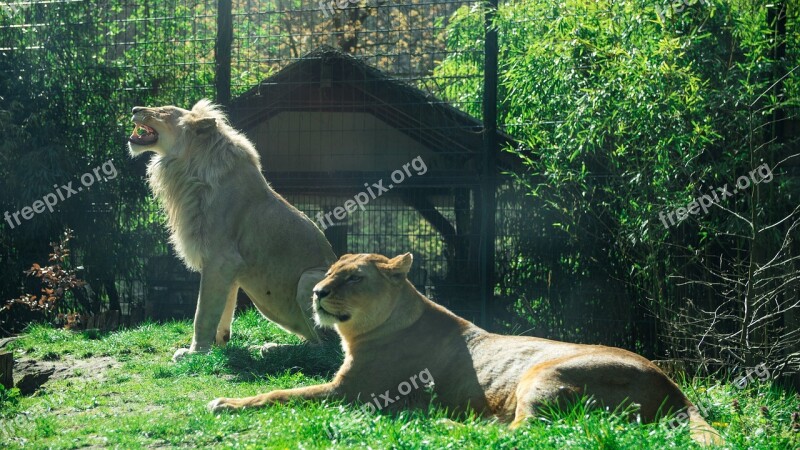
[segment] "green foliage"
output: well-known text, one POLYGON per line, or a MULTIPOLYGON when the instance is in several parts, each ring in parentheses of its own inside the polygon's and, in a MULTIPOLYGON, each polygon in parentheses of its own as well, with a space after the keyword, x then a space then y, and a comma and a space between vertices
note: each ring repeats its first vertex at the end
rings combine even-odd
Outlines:
POLYGON ((0 411, 7 411, 11 410, 16 407, 19 403, 20 399, 20 393, 19 389, 15 388, 7 389, 4 385, 0 384, 0 411))
MULTIPOLYGON (((563 313, 580 308, 586 316, 603 317, 609 308, 632 322, 647 321, 646 310, 661 315, 686 298, 710 298, 701 289, 677 288, 669 277, 678 275, 707 282, 707 262, 697 255, 717 255, 748 244, 731 236, 750 235, 750 227, 721 207, 666 227, 660 216, 686 205, 702 193, 730 182, 765 162, 772 166, 790 153, 792 141, 773 144, 765 133, 779 109, 796 118, 798 73, 789 71, 798 63, 798 46, 788 48, 786 59, 775 59, 776 40, 767 19, 769 6, 762 1, 696 2, 661 17, 649 0, 622 1, 573 0, 556 3, 540 0, 501 2, 495 25, 500 35, 500 123, 527 148, 516 152, 529 170, 515 174, 516 183, 532 197, 513 222, 530 231, 519 243, 525 250, 501 260, 501 292, 538 330, 564 329, 563 313), (786 74, 782 96, 770 90, 782 74, 786 74)), ((462 7, 446 31, 449 55, 434 72, 439 77, 482 72, 482 55, 469 51, 483 40, 483 10, 462 7)), ((723 207, 768 224, 790 213, 796 204, 797 180, 787 176, 781 183, 730 199, 723 207)), ((476 83, 450 83, 439 92, 452 101, 479 100, 482 87, 476 83)), ((796 9, 791 9, 784 41, 797 43, 800 33, 796 9)), ((664 352, 664 347, 647 349, 647 353, 664 352)), ((572 325, 582 327, 581 318, 572 318, 572 325)), ((479 113, 477 104, 468 112, 479 113)))
POLYGON ((0 131, 7 137, 0 144, 0 210, 14 212, 111 159, 121 176, 59 203, 55 211, 42 214, 12 229, 3 221, 0 242, 0 297, 6 299, 17 295, 23 282, 19 275, 28 262, 46 257, 48 240, 67 226, 76 230, 75 253, 86 269, 83 275, 91 287, 92 304, 118 310, 121 297, 130 296, 130 286, 118 285, 119 278, 133 282, 144 278, 146 256, 164 251, 166 236, 142 179, 144 162, 131 160, 125 147, 130 107, 135 104, 162 103, 186 103, 211 94, 213 40, 193 38, 192 30, 211 33, 216 24, 205 3, 193 8, 162 3, 123 8, 119 2, 104 3, 101 8, 89 2, 35 2, 23 5, 15 14, 0 17, 0 115, 0 131), (115 43, 122 39, 148 42, 147 50, 115 43), (176 36, 186 40, 186 45, 174 45, 176 36), (161 21, 153 18, 175 15, 176 19, 161 21), (193 87, 206 86, 205 92, 193 87), (205 19, 196 21, 195 14, 205 19))

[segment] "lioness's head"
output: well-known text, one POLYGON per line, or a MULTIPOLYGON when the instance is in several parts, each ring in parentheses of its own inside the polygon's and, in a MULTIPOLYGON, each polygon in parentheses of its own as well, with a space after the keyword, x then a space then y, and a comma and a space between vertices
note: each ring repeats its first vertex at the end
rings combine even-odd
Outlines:
POLYGON ((163 156, 171 155, 191 147, 191 141, 202 136, 206 136, 215 131, 218 126, 224 123, 226 119, 218 107, 207 100, 200 100, 190 111, 174 106, 152 107, 134 107, 132 120, 135 125, 134 130, 128 140, 130 152, 135 156, 145 152, 151 151, 163 156))
POLYGON ((372 330, 386 322, 394 309, 399 298, 398 293, 405 287, 407 275, 414 259, 409 252, 390 259, 384 256, 375 254, 345 254, 331 266, 324 279, 313 288, 313 303, 316 321, 323 326, 334 326, 350 335, 359 335, 372 330))

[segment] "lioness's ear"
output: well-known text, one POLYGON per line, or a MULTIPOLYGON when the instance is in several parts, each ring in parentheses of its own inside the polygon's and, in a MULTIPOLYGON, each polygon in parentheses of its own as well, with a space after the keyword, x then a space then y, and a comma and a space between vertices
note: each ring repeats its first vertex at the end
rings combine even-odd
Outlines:
POLYGON ((399 255, 389 261, 395 265, 398 271, 402 271, 402 273, 406 274, 410 271, 413 261, 413 256, 410 252, 402 255, 399 255))
POLYGON ((413 257, 411 253, 408 253, 391 258, 387 263, 378 263, 376 264, 379 269, 391 279, 399 282, 405 279, 413 263, 413 257))

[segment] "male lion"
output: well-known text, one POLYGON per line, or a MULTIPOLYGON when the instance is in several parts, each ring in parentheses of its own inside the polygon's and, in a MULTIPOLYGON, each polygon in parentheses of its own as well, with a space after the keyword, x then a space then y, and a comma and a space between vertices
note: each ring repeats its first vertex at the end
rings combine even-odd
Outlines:
POLYGON ((271 189, 261 172, 259 155, 247 138, 232 128, 219 108, 206 100, 200 100, 190 111, 173 106, 133 108, 134 131, 129 140, 130 153, 135 156, 148 151, 155 153, 147 168, 149 185, 167 213, 172 245, 188 267, 201 273, 200 292, 194 320, 193 340, 189 349, 179 349, 172 358, 176 360, 187 353, 208 351, 213 343, 224 346, 229 339, 239 286, 244 290, 262 314, 282 327, 314 343, 321 341, 321 335, 312 322, 311 294, 313 286, 324 277, 325 270, 337 259, 330 245, 315 224, 271 189))
POLYGON ((258 407, 300 399, 342 398, 346 401, 394 409, 411 406, 426 406, 432 397, 419 391, 404 398, 393 395, 393 388, 406 395, 411 390, 408 380, 415 384, 417 375, 434 379, 435 402, 457 413, 470 409, 518 427, 545 405, 560 406, 583 395, 590 396, 600 404, 610 408, 635 404, 642 421, 653 422, 661 414, 686 410, 694 439, 705 444, 722 442, 715 430, 708 425, 675 383, 647 359, 625 350, 603 346, 574 344, 529 337, 492 334, 459 317, 421 295, 406 278, 412 263, 411 253, 389 259, 379 254, 343 255, 314 288, 313 303, 318 323, 335 328, 342 338, 345 360, 332 381, 325 384, 287 390, 278 390, 248 398, 220 398, 208 403, 212 411, 258 407))

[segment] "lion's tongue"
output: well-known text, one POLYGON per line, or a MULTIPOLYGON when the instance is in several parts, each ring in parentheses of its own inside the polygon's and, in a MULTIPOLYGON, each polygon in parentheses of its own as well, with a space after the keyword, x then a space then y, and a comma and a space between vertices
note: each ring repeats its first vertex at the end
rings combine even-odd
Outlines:
POLYGON ((129 141, 138 144, 151 144, 157 141, 158 137, 157 133, 151 128, 137 124, 129 138, 129 141), (143 132, 142 134, 138 134, 141 129, 143 132))

